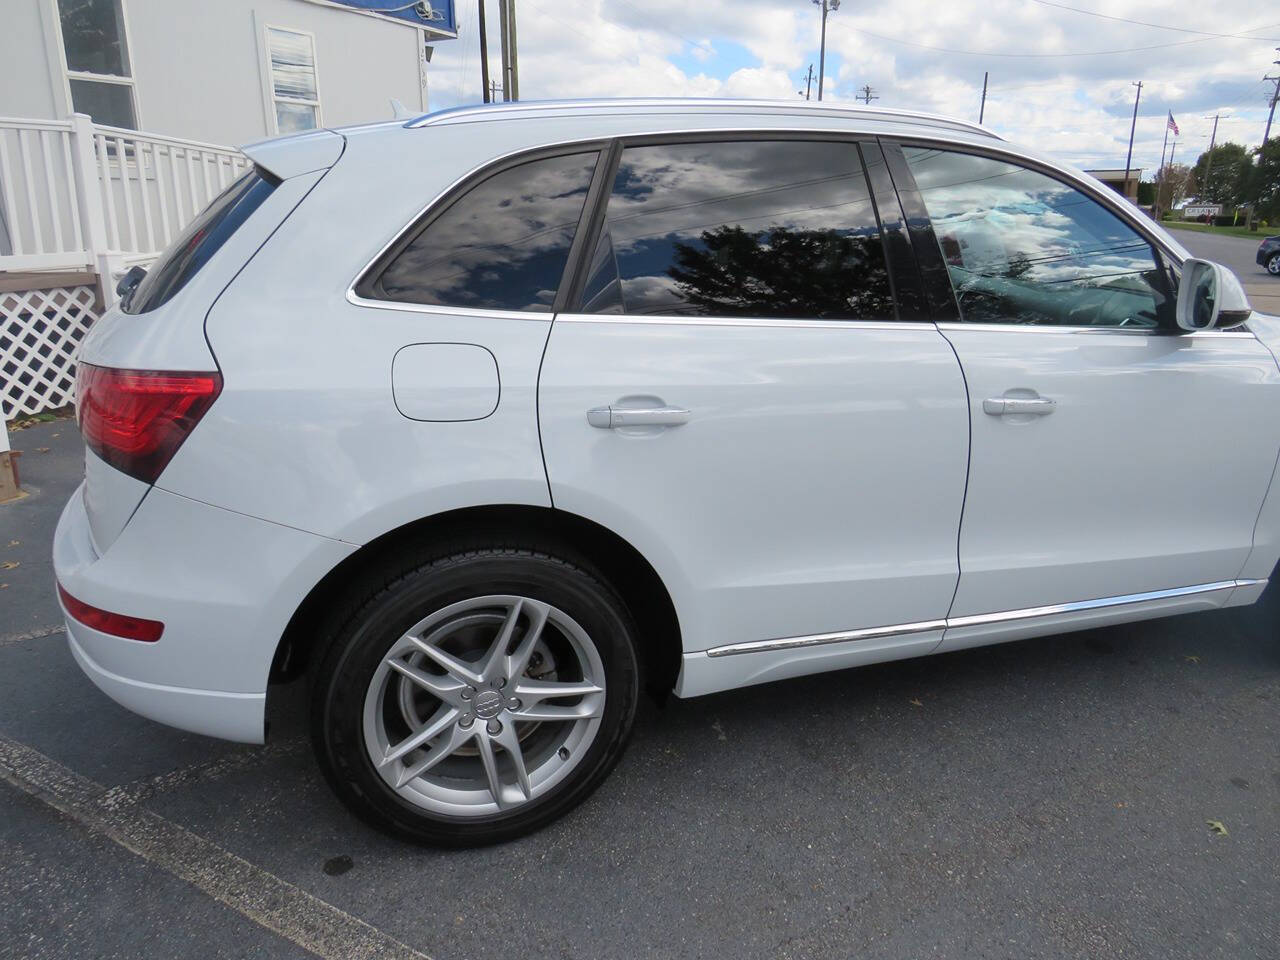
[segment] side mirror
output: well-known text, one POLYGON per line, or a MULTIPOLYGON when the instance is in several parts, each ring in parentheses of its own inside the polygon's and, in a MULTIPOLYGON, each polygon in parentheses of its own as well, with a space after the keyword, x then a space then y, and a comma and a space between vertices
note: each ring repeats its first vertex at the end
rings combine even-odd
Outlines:
POLYGON ((1208 330, 1216 326, 1227 327, 1234 326, 1248 319, 1252 310, 1242 286, 1233 272, 1215 262, 1194 258, 1183 261, 1176 308, 1176 318, 1179 328, 1186 331, 1208 330))

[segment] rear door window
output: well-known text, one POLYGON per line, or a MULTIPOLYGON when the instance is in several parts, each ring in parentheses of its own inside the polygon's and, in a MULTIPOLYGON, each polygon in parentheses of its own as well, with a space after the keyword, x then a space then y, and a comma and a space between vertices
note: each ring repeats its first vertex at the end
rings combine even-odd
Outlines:
POLYGON ((524 163, 491 175, 431 219, 391 257, 372 283, 359 285, 358 292, 371 298, 450 307, 525 312, 550 312, 555 299, 598 158, 598 151, 545 158, 524 163))
POLYGON ((608 202, 604 225, 589 265, 582 301, 583 312, 722 317, 893 320, 895 310, 880 228, 856 143, 794 140, 753 140, 633 146, 623 150, 608 202))
POLYGON ((208 261, 273 191, 279 180, 262 170, 255 168, 236 180, 191 221, 172 244, 152 265, 129 297, 121 305, 125 312, 137 314, 157 309, 173 297, 208 261))

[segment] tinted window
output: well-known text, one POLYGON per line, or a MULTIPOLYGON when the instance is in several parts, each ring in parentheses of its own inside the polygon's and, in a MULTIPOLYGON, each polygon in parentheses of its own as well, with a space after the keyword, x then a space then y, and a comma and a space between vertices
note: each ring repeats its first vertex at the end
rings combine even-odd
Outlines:
POLYGON ((127 313, 140 313, 152 310, 164 304, 188 282, 271 193, 278 181, 268 178, 255 169, 234 182, 194 219, 187 226, 175 241, 154 263, 122 307, 127 313))
POLYGON ((959 303, 962 319, 969 322, 1153 328, 1172 324, 1173 295, 1153 249, 1143 237, 1095 200, 1056 179, 1015 165, 983 157, 926 148, 903 149, 930 217, 959 303))
POLYGON ((648 315, 733 316, 780 318, 893 319, 894 310, 880 232, 856 144, 795 141, 753 141, 632 147, 623 152, 608 203, 606 221, 591 261, 583 299, 583 311, 648 315))
POLYGON ((476 186, 434 219, 393 258, 370 291, 374 296, 394 300, 447 306, 520 311, 550 311, 584 205, 598 153, 554 157, 530 162, 496 174, 476 186))

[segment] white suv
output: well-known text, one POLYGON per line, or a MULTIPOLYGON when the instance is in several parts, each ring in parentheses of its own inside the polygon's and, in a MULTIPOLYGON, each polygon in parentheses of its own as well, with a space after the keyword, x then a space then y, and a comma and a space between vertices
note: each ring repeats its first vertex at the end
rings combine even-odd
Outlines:
POLYGON ((1280 554, 1280 494, 1268 494, 1280 449, 1280 321, 1252 314, 1234 277, 1187 252, 1122 198, 1092 180, 963 121, 882 110, 751 102, 610 101, 504 105, 272 141, 245 148, 257 168, 221 195, 84 340, 79 373, 87 477, 61 517, 53 553, 73 654, 95 683, 124 706, 170 725, 238 741, 263 742, 269 682, 309 673, 314 746, 327 779, 354 812, 405 837, 455 846, 511 838, 560 817, 602 781, 626 744, 641 687, 688 697, 801 674, 1256 600, 1280 554))

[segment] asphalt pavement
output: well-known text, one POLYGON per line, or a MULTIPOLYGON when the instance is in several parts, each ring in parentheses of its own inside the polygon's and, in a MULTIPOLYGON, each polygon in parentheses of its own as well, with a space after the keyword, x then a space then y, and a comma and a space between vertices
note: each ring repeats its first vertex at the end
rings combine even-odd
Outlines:
POLYGON ((48 546, 59 511, 80 479, 82 451, 73 425, 65 420, 16 432, 28 497, 0 509, 0 958, 432 957, 438 960, 536 958, 1080 958, 1274 958, 1280 955, 1280 600, 1272 590, 1258 606, 1040 639, 800 679, 642 709, 633 745, 613 775, 585 805, 538 835, 482 851, 443 852, 403 845, 355 822, 327 791, 306 744, 301 684, 272 701, 272 741, 262 749, 176 732, 130 714, 99 693, 76 667, 67 649, 52 588, 48 546))
POLYGON ((1260 230, 1256 239, 1207 234, 1187 230, 1171 229, 1171 234, 1196 256, 1220 263, 1232 269, 1241 281, 1255 310, 1280 317, 1280 277, 1274 277, 1256 262, 1256 253, 1263 238, 1274 233, 1272 229, 1260 230))

